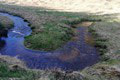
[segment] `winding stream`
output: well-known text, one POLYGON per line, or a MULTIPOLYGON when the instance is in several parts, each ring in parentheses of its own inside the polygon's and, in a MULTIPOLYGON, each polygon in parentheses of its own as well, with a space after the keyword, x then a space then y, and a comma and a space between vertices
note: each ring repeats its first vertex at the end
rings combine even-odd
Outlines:
POLYGON ((90 66, 94 64, 99 60, 99 56, 95 48, 86 43, 85 38, 86 35, 89 36, 91 35, 87 32, 86 31, 86 27, 80 27, 76 28, 77 34, 77 40, 70 41, 68 42, 61 48, 51 52, 40 51, 30 50, 26 48, 25 49, 24 42, 24 37, 30 35, 32 31, 28 25, 28 23, 24 21, 25 20, 21 18, 16 16, 11 15, 7 13, 0 13, 0 15, 9 17, 14 23, 14 28, 9 31, 8 33, 8 37, 6 38, 2 37, 1 40, 4 40, 6 44, 5 45, 0 51, 0 54, 3 55, 7 55, 18 58, 18 59, 22 60, 26 63, 27 67, 34 69, 59 69, 59 68, 63 70, 74 70, 74 71, 83 69, 84 68, 90 66))

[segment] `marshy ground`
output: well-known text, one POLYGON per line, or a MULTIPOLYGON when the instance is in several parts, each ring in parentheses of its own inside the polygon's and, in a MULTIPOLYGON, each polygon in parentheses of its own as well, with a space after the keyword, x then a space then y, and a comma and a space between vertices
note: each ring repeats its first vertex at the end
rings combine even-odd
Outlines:
MULTIPOLYGON (((119 9, 120 5, 119 0, 113 1, 114 0, 109 1, 95 2, 90 2, 90 0, 84 2, 82 9, 79 5, 79 9, 75 8, 77 9, 71 10, 73 9, 73 7, 68 9, 66 11, 72 10, 72 11, 73 12, 65 12, 66 10, 62 9, 59 9, 59 11, 55 11, 58 9, 58 6, 55 7, 56 10, 48 9, 46 8, 53 8, 53 5, 50 7, 45 8, 29 6, 29 7, 13 5, 4 4, 0 4, 0 11, 4 12, 8 12, 12 14, 17 15, 22 17, 29 22, 30 22, 30 25, 33 30, 33 32, 31 36, 27 37, 26 38, 25 44, 30 44, 25 46, 34 49, 48 50, 52 50, 57 48, 61 46, 61 44, 63 44, 70 40, 73 35, 72 34, 72 29, 68 26, 79 23, 82 21, 86 21, 102 20, 98 22, 94 22, 91 26, 92 30, 90 30, 93 35, 95 35, 96 46, 98 47, 102 47, 100 51, 103 52, 101 56, 101 61, 96 64, 81 71, 76 71, 72 73, 67 73, 60 71, 38 71, 34 73, 35 77, 31 78, 31 80, 33 80, 33 78, 37 80, 44 80, 42 79, 51 80, 69 80, 67 79, 76 80, 119 80, 120 78, 120 29, 120 16, 119 9), (107 44, 107 52, 103 50, 105 44, 106 46, 107 44), (85 6, 85 3, 89 3, 88 6, 85 6), (50 47, 51 43, 56 46, 51 46, 50 47), (59 12, 60 10, 65 11, 63 12, 59 12), (39 42, 43 42, 44 43, 39 43, 39 42), (88 12, 91 11, 91 13, 88 12), (94 13, 96 14, 91 14, 94 13), (43 34, 38 34, 41 33, 43 34), (47 49, 46 47, 47 44, 47 49)), ((9 1, 9 4, 15 4, 17 3, 18 5, 25 4, 29 4, 22 1, 23 0, 19 1, 14 0, 14 2, 9 1)), ((8 76, 8 78, 13 77, 21 77, 14 75, 10 76, 6 75, 7 76, 0 76, 1 80, 8 76)), ((26 76, 21 75, 24 77, 23 80, 27 80, 26 76)), ((35 3, 30 3, 36 5, 35 3)), ((63 7, 64 9, 67 5, 63 7)), ((27 75, 31 75, 31 72, 30 74, 27 75)), ((47 4, 47 3, 48 2, 44 3, 47 4)), ((13 72, 12 72, 12 73, 16 74, 13 72)), ((0 69, 1 70, 3 67, 0 69)))

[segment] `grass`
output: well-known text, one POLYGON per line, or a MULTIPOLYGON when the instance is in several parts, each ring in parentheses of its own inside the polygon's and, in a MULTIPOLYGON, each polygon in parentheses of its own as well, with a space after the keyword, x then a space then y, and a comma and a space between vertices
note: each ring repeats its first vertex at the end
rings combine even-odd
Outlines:
POLYGON ((111 17, 110 15, 108 20, 108 18, 106 19, 103 18, 101 22, 95 22, 93 26, 90 28, 90 32, 94 35, 95 41, 95 46, 97 46, 101 56, 101 61, 95 65, 94 65, 91 67, 84 69, 82 72, 85 76, 89 78, 89 80, 111 80, 109 79, 114 80, 119 80, 120 71, 119 73, 120 65, 120 64, 119 60, 120 62, 119 56, 120 56, 119 52, 120 46, 119 41, 119 37, 118 32, 119 34, 119 27, 120 29, 119 24, 120 26, 119 18, 118 18, 114 20, 114 18, 109 18, 111 17))
POLYGON ((94 45, 93 43, 94 47, 97 47, 95 48, 99 51, 100 55, 104 57, 101 57, 101 60, 105 61, 103 60, 108 59, 104 56, 103 56, 107 51, 108 41, 108 40, 101 37, 100 36, 96 31, 96 30, 90 27, 89 26, 89 31, 92 35, 94 38, 94 45))
POLYGON ((27 70, 23 62, 15 58, 9 56, 5 56, 1 55, 0 58, 0 80, 9 80, 13 79, 17 80, 21 79, 19 80, 34 80, 35 78, 34 74, 35 75, 37 75, 36 72, 28 69, 27 70))
POLYGON ((9 70, 9 69, 7 65, 2 63, 0 63, 0 77, 20 77, 24 75, 27 73, 24 74, 24 71, 14 70, 15 71, 9 70))
POLYGON ((112 59, 106 62, 103 62, 109 65, 114 65, 119 64, 120 60, 120 59, 112 59))
POLYGON ((9 80, 13 79, 17 80, 21 79, 19 80, 35 80, 36 79, 34 75, 37 75, 35 71, 28 70, 16 69, 12 70, 14 69, 10 69, 8 64, 1 62, 0 63, 0 80, 9 80))
POLYGON ((8 2, 11 4, 15 4, 27 6, 33 6, 42 7, 46 7, 48 8, 57 10, 62 11, 78 12, 91 12, 93 13, 100 12, 97 14, 102 13, 107 12, 107 13, 120 12, 119 10, 118 12, 119 6, 120 8, 119 0, 107 0, 101 1, 103 2, 96 0, 98 1, 94 0, 91 0, 93 1, 89 0, 85 1, 86 0, 74 0, 76 1, 70 0, 61 0, 63 1, 59 0, 55 1, 56 0, 45 0, 47 1, 43 0, 33 0, 35 1, 29 0, 26 1, 22 0, 11 0, 13 1, 9 0, 4 0, 6 1, 2 0, 7 3, 8 2))
POLYGON ((64 45, 62 44, 64 44, 69 40, 70 40, 72 36, 72 32, 71 28, 70 28, 59 26, 58 27, 56 23, 51 23, 53 22, 44 24, 44 27, 43 32, 37 33, 39 34, 31 35, 25 38, 26 39, 25 44, 28 48, 40 50, 45 50, 49 51, 54 50, 62 46, 64 45))
POLYGON ((1 30, 2 28, 7 29, 11 29, 9 28, 13 27, 13 23, 12 20, 7 17, 3 16, 0 16, 0 24, 1 28, 0 26, 1 30))
POLYGON ((7 31, 13 27, 13 23, 8 17, 0 16, 0 37, 5 36, 7 36, 7 31))

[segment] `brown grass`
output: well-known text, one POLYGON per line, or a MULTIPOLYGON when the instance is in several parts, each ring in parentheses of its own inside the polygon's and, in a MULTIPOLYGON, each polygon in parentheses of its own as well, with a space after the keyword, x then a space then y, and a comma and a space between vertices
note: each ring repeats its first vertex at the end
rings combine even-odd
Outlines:
POLYGON ((86 12, 97 13, 95 12, 102 13, 106 13, 108 14, 113 13, 117 13, 119 12, 120 14, 119 8, 120 10, 120 1, 118 0, 24 0, 26 1, 22 0, 5 0, 6 3, 12 4, 16 4, 21 5, 21 4, 25 6, 30 6, 45 7, 51 9, 53 9, 61 11, 77 12, 86 12))

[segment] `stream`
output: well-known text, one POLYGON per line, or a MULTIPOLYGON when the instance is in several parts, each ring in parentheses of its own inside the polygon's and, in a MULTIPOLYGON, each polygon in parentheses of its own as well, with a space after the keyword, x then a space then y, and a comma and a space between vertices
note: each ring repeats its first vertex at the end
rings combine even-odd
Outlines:
POLYGON ((87 27, 80 27, 76 28, 77 34, 77 40, 72 40, 66 43, 63 47, 51 52, 43 51, 39 51, 27 49, 24 45, 24 37, 28 36, 30 35, 32 31, 30 27, 28 25, 29 23, 24 21, 24 19, 20 17, 11 15, 12 14, 4 13, 0 13, 0 15, 8 17, 14 22, 14 27, 10 30, 8 32, 8 36, 7 38, 3 37, 2 36, 0 40, 5 41, 5 45, 0 49, 0 54, 2 55, 6 55, 11 56, 17 58, 21 60, 25 63, 28 68, 35 69, 53 69, 57 69, 66 70, 64 71, 70 70, 75 71, 83 69, 86 67, 88 67, 98 62, 99 60, 99 55, 95 48, 89 44, 85 41, 85 36, 91 36, 89 32, 86 32, 87 27))

